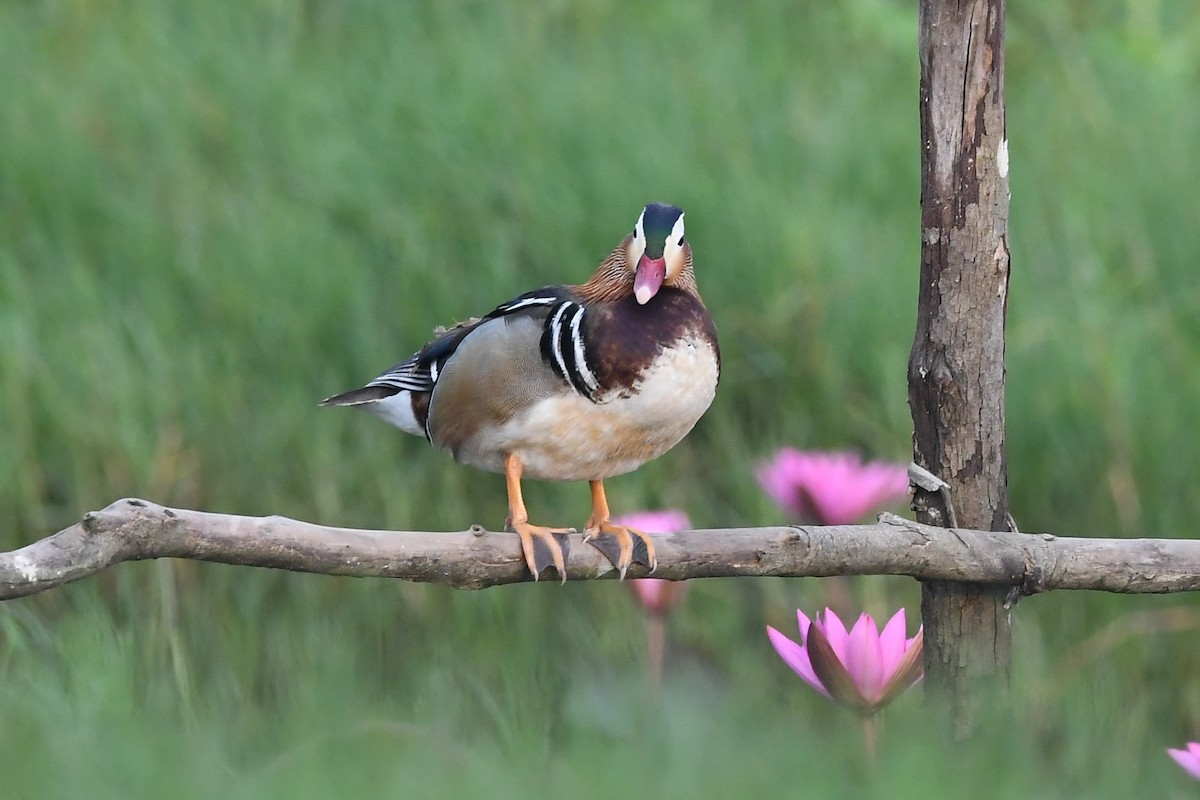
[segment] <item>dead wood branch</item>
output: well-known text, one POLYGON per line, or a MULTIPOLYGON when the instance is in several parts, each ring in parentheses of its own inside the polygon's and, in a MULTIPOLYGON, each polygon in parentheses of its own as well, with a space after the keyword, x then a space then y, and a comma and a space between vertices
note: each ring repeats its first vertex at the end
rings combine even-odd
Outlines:
MULTIPOLYGON (((1055 589, 1083 589, 1127 593, 1164 593, 1200 589, 1200 540, 1058 538, 1051 536, 930 527, 887 514, 877 524, 853 526, 795 526, 690 531, 654 537, 660 564, 655 577, 677 580, 706 577, 753 576, 800 577, 865 574, 904 575, 922 579, 1011 585, 1026 594, 1055 589)), ((123 562, 162 558, 178 558, 324 574, 432 582, 472 589, 532 580, 524 568, 516 535, 473 528, 460 532, 398 532, 333 528, 280 517, 250 517, 168 508, 139 499, 126 499, 85 515, 79 523, 22 549, 0 554, 0 599, 11 599, 55 588, 123 562)), ((599 552, 572 534, 568 559, 570 580, 614 577, 616 573, 599 552)), ((645 571, 636 564, 630 576, 642 577, 645 571)))

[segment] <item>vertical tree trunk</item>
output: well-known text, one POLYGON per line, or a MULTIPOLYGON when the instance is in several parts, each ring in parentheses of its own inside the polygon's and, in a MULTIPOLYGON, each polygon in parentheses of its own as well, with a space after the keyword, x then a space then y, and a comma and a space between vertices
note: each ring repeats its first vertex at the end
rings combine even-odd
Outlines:
MULTIPOLYGON (((1003 86, 1005 0, 920 0, 920 112, 922 147, 922 237, 920 287, 916 334, 909 364, 909 402, 914 424, 914 460, 949 485, 945 493, 917 489, 914 504, 921 522, 1003 531, 1008 527, 1004 400, 1004 339, 1009 261, 1007 230, 1009 201, 1007 141, 1003 86)), ((1005 588, 931 581, 923 586, 922 615, 925 627, 925 663, 928 690, 950 702, 959 735, 972 728, 978 696, 989 678, 1007 683, 1012 633, 1004 604, 1005 588)))

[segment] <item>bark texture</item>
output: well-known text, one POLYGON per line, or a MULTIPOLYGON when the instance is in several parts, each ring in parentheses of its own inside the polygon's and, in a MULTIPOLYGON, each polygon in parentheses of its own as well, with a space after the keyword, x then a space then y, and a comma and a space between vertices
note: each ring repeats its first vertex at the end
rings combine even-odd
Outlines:
MULTIPOLYGON (((952 586, 964 581, 1015 597, 1053 589, 1085 589, 1127 593, 1159 593, 1200 590, 1200 540, 1057 538, 1048 534, 1032 535, 940 528, 885 514, 877 524, 854 526, 798 526, 690 531, 654 537, 660 565, 654 576, 673 580, 737 576, 816 577, 861 574, 904 575, 952 586)), ((396 532, 328 527, 281 517, 250 517, 168 508, 140 499, 126 499, 85 515, 79 523, 23 548, 0 554, 0 601, 37 593, 86 577, 123 562, 162 558, 178 558, 333 575, 390 578, 446 584, 466 590, 529 581, 516 534, 491 532, 477 526, 462 532, 396 532)), ((569 537, 568 570, 570 580, 616 578, 616 570, 576 533, 569 537)), ((937 636, 953 636, 969 619, 937 629, 937 636)), ((645 567, 634 565, 630 577, 643 577, 645 567)))
MULTIPOLYGON (((948 484, 944 492, 917 490, 913 504, 920 522, 992 531, 1008 530, 1004 400, 1006 299, 1010 265, 1007 238, 1009 196, 1003 77, 1005 0, 921 0, 919 28, 922 159, 921 209, 922 227, 921 270, 916 335, 909 365, 909 399, 914 425, 914 461, 948 484)), ((1011 631, 1002 589, 932 582, 923 587, 922 615, 926 629, 925 662, 928 690, 950 703, 960 732, 969 729, 974 715, 972 703, 989 677, 1007 684, 1011 652, 1011 631)))

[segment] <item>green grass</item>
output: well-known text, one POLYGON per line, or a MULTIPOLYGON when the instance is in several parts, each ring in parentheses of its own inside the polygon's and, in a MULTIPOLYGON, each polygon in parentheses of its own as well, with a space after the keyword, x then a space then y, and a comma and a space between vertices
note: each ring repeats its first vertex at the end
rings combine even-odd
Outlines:
MULTIPOLYGON (((434 325, 463 318, 542 283, 582 280, 652 198, 685 207, 702 290, 719 324, 725 369, 716 405, 680 448, 609 487, 614 509, 681 506, 700 527, 784 522, 753 484, 752 465, 781 445, 848 449, 904 461, 911 445, 904 372, 912 335, 919 250, 915 11, 906 1, 637 4, 591 0, 529 8, 486 3, 78 2, 0 4, 0 310, 0 544, 6 549, 37 539, 122 496, 239 513, 278 513, 335 524, 432 530, 501 523, 503 486, 362 415, 314 408, 318 398, 355 385, 414 350, 434 325)), ((217 797, 567 794, 937 796, 1111 797, 1184 795, 1190 787, 1162 750, 1200 736, 1200 660, 1193 599, 1058 595, 1027 600, 1016 609, 1015 702, 971 743, 952 750, 914 694, 889 712, 876 768, 863 763, 855 721, 809 692, 771 653, 761 630, 828 599, 824 581, 701 581, 671 625, 669 671, 662 698, 645 695, 641 621, 623 586, 513 587, 478 593, 187 564, 126 565, 77 586, 0 607, 0 768, 6 796, 217 797)), ((1196 282, 1200 15, 1189 2, 1010 4, 1007 86, 1012 190, 1008 417, 1011 505, 1021 529, 1104 536, 1192 536, 1200 507, 1195 407, 1200 391, 1200 282, 1196 282)), ((528 501, 542 521, 581 524, 588 500, 581 486, 529 485, 528 501)), ((918 602, 913 582, 872 578, 851 582, 857 600, 876 613, 918 602)))

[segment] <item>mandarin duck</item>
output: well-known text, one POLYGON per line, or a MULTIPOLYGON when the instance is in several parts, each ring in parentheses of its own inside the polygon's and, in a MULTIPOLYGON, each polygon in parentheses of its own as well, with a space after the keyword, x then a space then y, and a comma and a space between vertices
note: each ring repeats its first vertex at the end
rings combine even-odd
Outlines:
POLYGON ((551 565, 565 582, 565 535, 574 530, 531 525, 521 492, 521 478, 590 482, 592 507, 583 535, 612 561, 622 579, 635 559, 654 571, 657 565, 654 546, 648 535, 611 521, 603 480, 633 470, 668 451, 690 431, 714 399, 721 367, 715 326, 698 293, 681 208, 652 202, 644 207, 633 228, 584 284, 543 286, 500 305, 486 315, 437 332, 434 339, 409 358, 359 388, 327 398, 321 405, 361 407, 410 434, 423 437, 459 462, 505 475, 509 509, 508 526, 519 535, 524 560, 535 580, 551 565))

